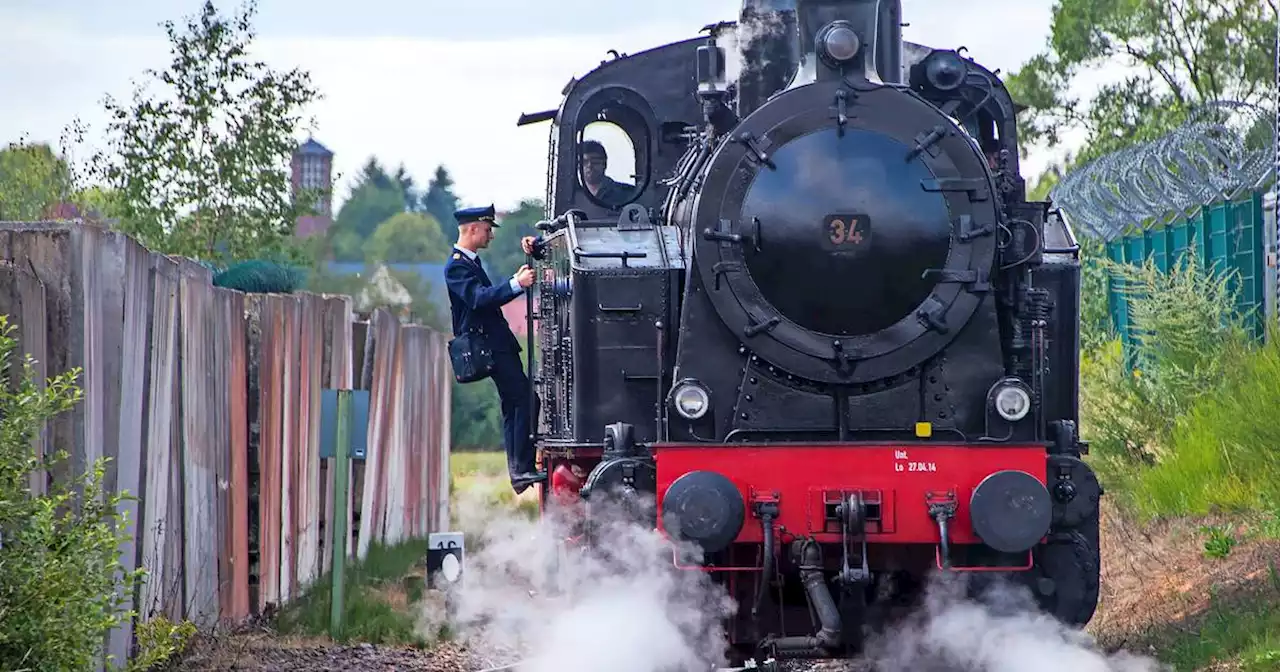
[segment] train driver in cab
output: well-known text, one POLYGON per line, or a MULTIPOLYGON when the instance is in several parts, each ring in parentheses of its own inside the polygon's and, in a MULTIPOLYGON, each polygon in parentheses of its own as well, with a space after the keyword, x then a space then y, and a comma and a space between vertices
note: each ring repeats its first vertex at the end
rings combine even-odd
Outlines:
POLYGON ((618 209, 629 200, 634 192, 634 185, 618 182, 607 175, 608 158, 606 150, 600 142, 593 140, 586 140, 579 145, 579 159, 581 163, 581 177, 583 184, 595 199, 611 209, 618 209))

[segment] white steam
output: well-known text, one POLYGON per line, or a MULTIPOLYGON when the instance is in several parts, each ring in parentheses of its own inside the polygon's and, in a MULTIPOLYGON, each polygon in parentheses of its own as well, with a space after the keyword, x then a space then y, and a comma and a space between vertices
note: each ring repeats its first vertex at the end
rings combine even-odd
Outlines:
POLYGON ((562 546, 563 541, 579 534, 566 516, 554 515, 534 522, 518 515, 488 517, 481 539, 469 538, 463 581, 450 598, 455 608, 449 628, 474 649, 510 652, 510 662, 522 661, 521 672, 655 672, 696 670, 724 664, 725 637, 721 621, 734 612, 734 603, 702 571, 679 569, 674 565, 671 544, 650 526, 631 524, 621 512, 592 521, 605 543, 590 552, 583 546, 562 546))
POLYGON ((777 13, 763 13, 754 15, 747 21, 738 21, 735 27, 724 29, 717 37, 717 45, 723 47, 725 54, 725 66, 726 80, 730 83, 735 82, 743 72, 761 68, 767 65, 767 59, 763 59, 747 62, 743 52, 748 49, 758 40, 781 36, 787 27, 777 13))
MULTIPOLYGON (((561 543, 581 533, 564 514, 533 520, 514 510, 499 511, 483 505, 459 502, 463 526, 469 533, 463 581, 450 595, 452 613, 447 624, 455 637, 495 665, 521 662, 519 672, 685 672, 726 665, 723 620, 736 612, 738 606, 701 571, 676 568, 670 541, 619 512, 593 520, 602 542, 594 552, 561 543)), ((1160 672, 1171 669, 1152 659, 1123 652, 1109 654, 1099 649, 1091 636, 1036 610, 1026 587, 992 579, 976 600, 968 594, 969 573, 931 575, 920 610, 868 641, 865 659, 847 664, 793 662, 784 670, 873 670, 880 672, 1160 672)), ((440 626, 441 605, 438 600, 427 609, 435 614, 422 626, 435 631, 440 626)))
POLYGON ((1109 655, 1099 649, 1089 633, 1065 626, 1050 616, 1036 610, 1030 592, 1023 586, 995 580, 975 600, 967 596, 968 575, 962 573, 940 574, 930 577, 923 609, 869 643, 868 654, 878 672, 929 672, 945 670, 985 672, 1159 672, 1172 669, 1152 659, 1122 652, 1109 655))

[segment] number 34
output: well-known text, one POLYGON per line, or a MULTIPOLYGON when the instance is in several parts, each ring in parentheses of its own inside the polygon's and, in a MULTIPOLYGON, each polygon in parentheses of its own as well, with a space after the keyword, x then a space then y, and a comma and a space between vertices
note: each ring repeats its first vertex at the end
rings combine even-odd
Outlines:
POLYGON ((846 226, 846 222, 842 219, 832 219, 829 225, 830 231, 830 239, 833 244, 840 245, 847 243, 857 245, 863 241, 863 235, 861 231, 858 227, 858 219, 851 219, 846 226))

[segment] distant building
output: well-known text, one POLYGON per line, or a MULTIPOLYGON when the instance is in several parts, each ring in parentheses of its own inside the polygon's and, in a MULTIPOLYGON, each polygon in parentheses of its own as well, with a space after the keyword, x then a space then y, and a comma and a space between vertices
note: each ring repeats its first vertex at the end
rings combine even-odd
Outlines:
POLYGON ((291 182, 295 201, 301 189, 318 189, 324 192, 316 205, 317 214, 300 217, 296 224, 296 236, 301 237, 325 233, 333 221, 332 204, 332 163, 333 153, 314 139, 310 138, 294 151, 291 164, 292 170, 291 182))

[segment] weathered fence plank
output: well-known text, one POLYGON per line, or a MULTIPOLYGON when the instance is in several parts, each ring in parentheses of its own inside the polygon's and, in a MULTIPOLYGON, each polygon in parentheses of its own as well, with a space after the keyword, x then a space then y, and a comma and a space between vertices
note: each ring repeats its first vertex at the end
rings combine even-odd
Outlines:
POLYGON ((230 543, 224 551, 229 556, 231 575, 222 609, 224 618, 239 620, 251 616, 249 590, 249 516, 248 511, 249 489, 248 465, 249 447, 249 426, 247 410, 248 390, 247 328, 244 295, 238 292, 219 292, 224 299, 223 312, 226 320, 227 356, 225 377, 227 390, 230 461, 229 495, 230 543))
MULTIPOLYGON (((122 352, 120 359, 118 431, 115 490, 142 493, 145 425, 147 421, 145 404, 150 343, 150 319, 152 299, 150 254, 134 241, 124 241, 122 352)), ((130 536, 120 546, 120 561, 123 572, 130 573, 138 566, 139 506, 136 500, 124 499, 119 508, 130 536)), ((127 660, 133 633, 131 620, 127 620, 111 633, 107 653, 117 661, 127 660)), ((124 595, 126 611, 135 607, 131 593, 124 595)))
MULTIPOLYGON (((45 309, 46 296, 44 286, 32 270, 6 262, 0 265, 0 285, 10 289, 0 294, 0 314, 9 315, 9 326, 13 329, 18 341, 18 351, 21 355, 30 357, 37 379, 35 383, 39 391, 46 389, 47 369, 47 329, 45 309)), ((38 460, 49 453, 49 430, 45 426, 32 441, 33 454, 38 460)), ((29 487, 33 493, 42 494, 46 491, 46 475, 43 469, 37 469, 29 476, 29 487)), ((16 365, 10 371, 10 384, 17 384, 23 368, 16 365)))
POLYGON ((215 488, 217 477, 218 447, 209 431, 215 412, 209 407, 216 395, 215 364, 211 362, 213 354, 210 342, 213 331, 209 318, 213 301, 210 272, 194 263, 183 261, 180 265, 180 303, 182 400, 181 404, 182 432, 182 478, 184 501, 184 574, 188 617, 201 628, 215 625, 218 608, 218 567, 217 502, 215 488))

